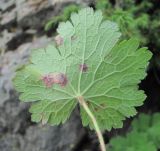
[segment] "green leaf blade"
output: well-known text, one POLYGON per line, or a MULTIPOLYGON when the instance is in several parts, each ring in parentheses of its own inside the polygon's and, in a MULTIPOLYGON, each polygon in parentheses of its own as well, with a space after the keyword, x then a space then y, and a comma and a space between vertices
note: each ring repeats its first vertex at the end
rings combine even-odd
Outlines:
MULTIPOLYGON (((139 44, 138 44, 136 39, 130 39, 130 40, 122 42, 119 45, 115 46, 101 63, 98 69, 94 79, 87 89, 83 92, 86 92, 83 94, 86 101, 90 104, 96 104, 92 111, 96 118, 97 119, 101 119, 102 127, 102 129, 106 129, 110 130, 113 126, 115 128, 122 127, 122 121, 125 117, 129 117, 133 116, 137 113, 135 107, 142 105, 146 97, 143 91, 138 90, 137 84, 144 78, 146 74, 145 70, 149 60, 152 54, 145 48, 138 49, 139 44), (117 120, 111 120, 115 118, 117 120), (107 117, 111 117, 110 119, 107 117)), ((82 117, 82 121, 84 118, 84 125, 89 125, 92 129, 93 127, 91 120, 86 120, 86 115, 83 113, 81 113, 82 117)), ((85 112, 82 109, 81 112, 85 112)))
POLYGON ((64 99, 65 100, 54 101, 56 102, 50 101, 40 101, 35 103, 31 106, 30 111, 32 114, 32 121, 37 122, 43 121, 42 122, 43 124, 50 123, 48 124, 54 125, 58 125, 65 122, 70 116, 72 112, 77 104, 78 103, 74 100, 64 99), (64 109, 65 107, 65 111, 64 109))
MULTIPOLYGON (((77 97, 82 96, 87 103, 90 109, 96 118, 101 129, 121 128, 123 124, 123 120, 127 117, 133 116, 137 113, 135 107, 142 105, 145 98, 144 91, 139 91, 137 85, 146 75, 145 70, 151 55, 149 51, 145 48, 138 49, 139 45, 135 39, 124 41, 118 44, 117 43, 121 34, 119 32, 118 27, 115 23, 108 21, 102 22, 102 13, 99 11, 94 12, 92 8, 84 8, 77 13, 71 14, 71 20, 60 24, 57 30, 59 34, 58 42, 45 48, 36 50, 33 51, 31 56, 30 63, 23 69, 18 72, 14 82, 16 89, 21 93, 19 98, 23 101, 34 102, 30 110, 32 114, 32 120, 37 122, 48 123, 52 125, 63 123, 68 119, 78 102, 77 97)), ((93 128, 94 127, 89 117, 85 112, 81 106, 82 123, 86 126, 93 128)))

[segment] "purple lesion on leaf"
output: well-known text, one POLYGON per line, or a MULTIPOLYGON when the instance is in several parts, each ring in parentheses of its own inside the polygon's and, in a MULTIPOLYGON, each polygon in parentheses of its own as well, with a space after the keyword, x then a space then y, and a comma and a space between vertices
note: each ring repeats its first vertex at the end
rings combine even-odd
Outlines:
POLYGON ((55 84, 58 84, 62 86, 62 87, 66 86, 66 85, 68 81, 66 75, 62 73, 57 73, 59 74, 55 74, 54 81, 55 84))
POLYGON ((54 84, 58 84, 63 87, 67 85, 68 81, 67 76, 65 74, 61 73, 51 73, 49 74, 45 74, 47 75, 42 76, 41 80, 42 80, 44 84, 47 88, 51 88, 54 84))
POLYGON ((59 35, 57 35, 54 39, 57 46, 58 46, 62 45, 64 41, 63 39, 64 38, 59 35))
POLYGON ((80 64, 79 67, 80 71, 85 72, 87 72, 88 68, 87 64, 80 64))
POLYGON ((54 79, 52 75, 50 74, 42 76, 41 80, 42 80, 46 87, 48 88, 52 87, 52 86, 54 83, 54 79))

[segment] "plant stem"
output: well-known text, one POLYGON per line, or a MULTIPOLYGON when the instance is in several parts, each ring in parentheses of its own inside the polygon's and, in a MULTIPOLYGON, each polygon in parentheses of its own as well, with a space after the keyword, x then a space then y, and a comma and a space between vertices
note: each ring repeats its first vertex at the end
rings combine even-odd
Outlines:
POLYGON ((98 137, 100 144, 101 151, 106 151, 105 143, 101 132, 96 119, 94 115, 92 113, 87 104, 82 96, 81 96, 77 97, 77 98, 79 102, 81 106, 82 104, 82 106, 87 113, 91 119, 95 128, 96 133, 98 137))

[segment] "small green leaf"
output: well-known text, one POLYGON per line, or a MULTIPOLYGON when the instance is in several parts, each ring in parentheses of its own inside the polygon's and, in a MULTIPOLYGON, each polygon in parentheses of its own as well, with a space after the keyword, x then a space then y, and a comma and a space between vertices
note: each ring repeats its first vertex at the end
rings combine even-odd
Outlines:
MULTIPOLYGON (((101 11, 94 12, 92 8, 85 8, 71 15, 71 20, 60 24, 58 29, 59 37, 60 38, 58 43, 54 45, 50 45, 46 48, 35 50, 32 53, 30 63, 23 69, 17 72, 17 75, 14 80, 15 87, 20 93, 20 99, 23 101, 27 101, 34 102, 30 110, 32 114, 32 120, 37 122, 42 121, 42 123, 50 123, 51 125, 63 123, 68 119, 78 102, 77 98, 82 95, 96 119, 101 129, 121 128, 123 124, 122 121, 127 117, 133 116, 137 113, 135 107, 142 105, 145 98, 146 97, 143 91, 138 90, 138 84, 146 75, 145 71, 149 60, 151 57, 151 53, 145 48, 138 49, 139 43, 134 38, 117 44, 120 36, 117 25, 115 23, 108 21, 102 21, 102 15, 101 11)), ((82 120, 83 125, 92 128, 94 127, 91 120, 82 107, 80 107, 82 120)))
POLYGON ((110 151, 157 151, 156 147, 153 142, 149 140, 147 134, 143 133, 133 132, 129 133, 128 133, 126 137, 123 137, 119 136, 115 138, 112 139, 110 143, 110 144, 112 147, 107 150, 110 151))
POLYGON ((127 133, 127 135, 122 137, 123 136, 117 136, 119 137, 112 138, 108 146, 108 151, 158 151, 156 150, 160 149, 160 119, 160 113, 155 113, 152 115, 148 115, 143 113, 139 115, 139 117, 133 120, 131 126, 132 127, 131 132, 127 133), (112 147, 109 147, 110 146, 112 147))
POLYGON ((132 122, 133 131, 136 131, 140 133, 146 133, 148 136, 150 140, 152 140, 157 147, 158 148, 160 148, 160 113, 154 113, 153 115, 141 114, 140 113, 139 117, 132 122))

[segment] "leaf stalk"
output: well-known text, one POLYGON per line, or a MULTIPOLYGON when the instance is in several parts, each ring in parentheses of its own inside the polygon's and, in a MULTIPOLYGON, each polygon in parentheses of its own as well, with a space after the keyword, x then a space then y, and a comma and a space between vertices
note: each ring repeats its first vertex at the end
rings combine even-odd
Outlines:
POLYGON ((82 96, 81 96, 77 97, 77 98, 80 104, 84 109, 92 121, 95 128, 96 133, 99 140, 101 151, 106 151, 106 148, 103 136, 98 124, 96 118, 95 117, 89 108, 86 102, 82 96))

